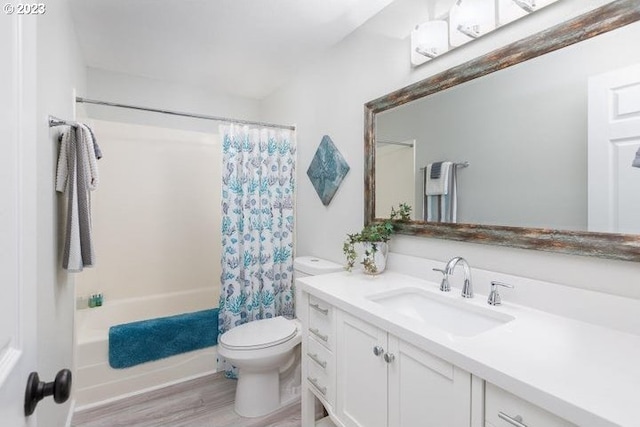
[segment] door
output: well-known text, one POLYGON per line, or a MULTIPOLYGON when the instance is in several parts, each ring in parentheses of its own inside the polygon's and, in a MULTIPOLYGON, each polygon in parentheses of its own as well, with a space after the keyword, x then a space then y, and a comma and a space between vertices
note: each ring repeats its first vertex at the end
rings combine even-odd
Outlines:
POLYGON ((632 162, 640 145, 640 64, 589 78, 588 124, 588 231, 640 234, 640 225, 638 218, 640 211, 640 168, 632 167, 632 162))
POLYGON ((0 260, 0 421, 3 426, 19 427, 35 425, 34 417, 24 418, 24 397, 28 374, 36 368, 36 230, 35 71, 35 17, 5 14, 0 20, 0 133, 2 140, 0 158, 0 260))
POLYGON ((417 426, 428 427, 469 427, 471 422, 471 375, 446 361, 421 350, 389 334, 388 343, 388 352, 393 355, 388 374, 389 388, 389 427, 413 427, 417 426))
POLYGON ((338 416, 346 427, 387 427, 387 364, 382 357, 386 349, 386 332, 343 312, 339 312, 337 328, 337 410, 338 416))
POLYGON ((415 139, 399 142, 390 141, 384 142, 380 141, 376 143, 375 171, 376 177, 376 202, 375 211, 377 217, 389 217, 391 209, 401 203, 405 203, 412 206, 412 218, 421 218, 422 186, 419 187, 418 194, 416 194, 416 175, 423 175, 415 173, 415 139))

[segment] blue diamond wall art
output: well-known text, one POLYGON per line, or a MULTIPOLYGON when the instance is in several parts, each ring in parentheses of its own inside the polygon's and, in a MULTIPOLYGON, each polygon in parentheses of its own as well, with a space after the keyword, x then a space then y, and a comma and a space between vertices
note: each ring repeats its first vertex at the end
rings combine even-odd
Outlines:
POLYGON ((330 203, 344 178, 347 174, 350 168, 337 148, 329 136, 324 135, 307 171, 307 174, 311 182, 322 202, 326 207, 330 203))

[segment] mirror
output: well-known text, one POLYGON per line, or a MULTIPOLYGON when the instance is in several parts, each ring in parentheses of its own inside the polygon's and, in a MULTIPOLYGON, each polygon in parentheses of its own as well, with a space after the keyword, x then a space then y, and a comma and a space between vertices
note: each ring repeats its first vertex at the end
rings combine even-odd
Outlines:
MULTIPOLYGON (((633 64, 640 64, 640 51, 634 48, 640 29, 639 16, 638 8, 625 1, 617 1, 572 20, 368 103, 365 120, 365 223, 388 216, 386 209, 400 202, 410 202, 414 208, 414 221, 403 226, 400 232, 450 239, 640 261, 640 223, 629 199, 640 195, 640 168, 632 169, 631 165, 640 137, 615 148, 615 157, 625 164, 624 173, 615 172, 616 179, 625 179, 623 185, 613 184, 616 192, 626 191, 633 197, 623 197, 619 207, 623 212, 613 220, 598 217, 609 215, 606 193, 595 188, 611 174, 609 162, 591 147, 587 151, 588 130, 593 120, 588 114, 588 98, 595 98, 588 82, 590 77, 633 64), (469 167, 457 167, 457 217, 454 223, 442 223, 433 210, 432 198, 424 196, 424 169, 427 164, 445 160, 460 164, 468 161, 469 167), (425 217, 428 202, 431 214, 425 217)), ((614 94, 625 105, 639 105, 640 90, 636 88, 614 94)), ((624 119, 640 114, 635 110, 624 119)))

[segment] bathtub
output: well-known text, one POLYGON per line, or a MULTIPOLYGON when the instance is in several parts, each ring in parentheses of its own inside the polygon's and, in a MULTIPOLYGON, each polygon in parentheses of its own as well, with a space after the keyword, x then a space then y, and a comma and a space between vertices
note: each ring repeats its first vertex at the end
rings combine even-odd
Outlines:
POLYGON ((81 410, 158 388, 215 372, 217 352, 214 346, 122 369, 113 369, 108 364, 108 330, 113 325, 207 309, 217 306, 217 294, 214 289, 207 288, 181 292, 156 295, 145 297, 110 301, 106 299, 102 307, 77 310, 75 319, 76 341, 74 387, 75 410, 81 410))

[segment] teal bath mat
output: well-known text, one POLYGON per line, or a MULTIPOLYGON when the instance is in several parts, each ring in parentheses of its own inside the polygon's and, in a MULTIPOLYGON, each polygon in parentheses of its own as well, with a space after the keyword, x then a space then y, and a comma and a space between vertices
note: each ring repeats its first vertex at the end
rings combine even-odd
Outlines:
POLYGON ((121 369, 187 352, 216 345, 218 336, 218 308, 201 311, 135 322, 113 326, 109 330, 109 363, 112 368, 121 369))

